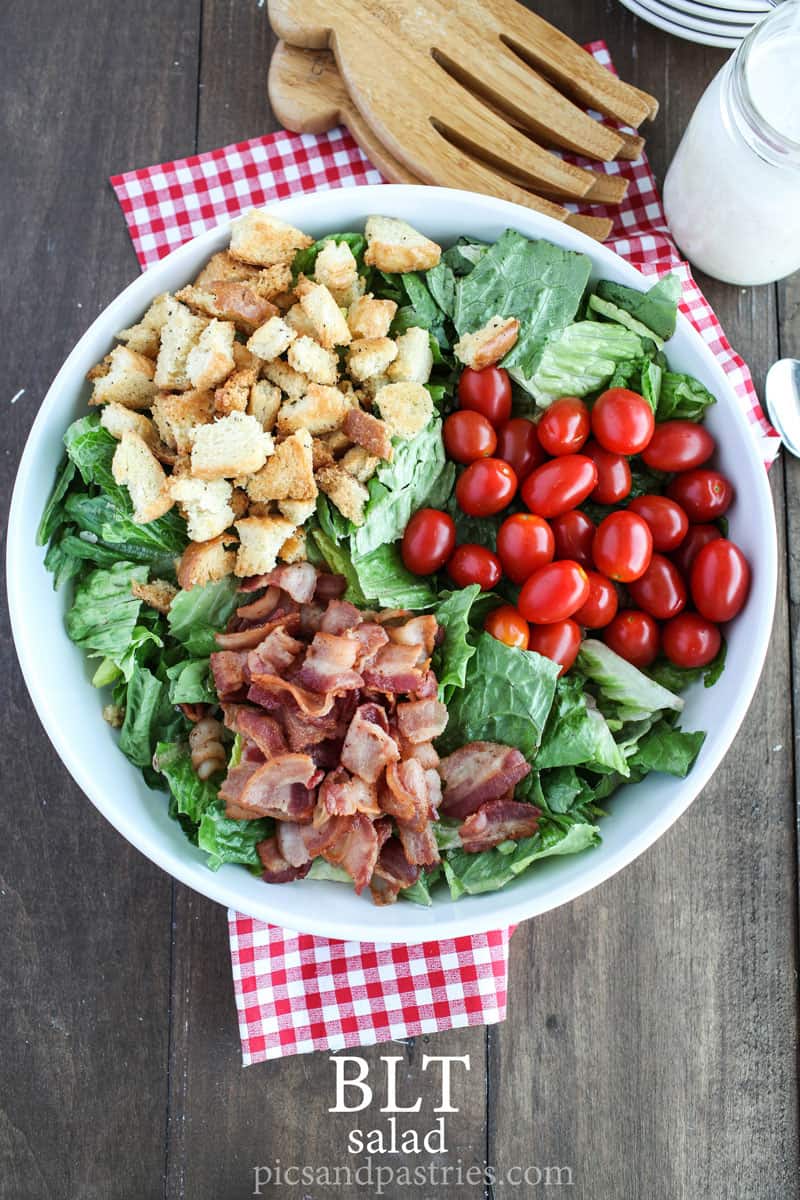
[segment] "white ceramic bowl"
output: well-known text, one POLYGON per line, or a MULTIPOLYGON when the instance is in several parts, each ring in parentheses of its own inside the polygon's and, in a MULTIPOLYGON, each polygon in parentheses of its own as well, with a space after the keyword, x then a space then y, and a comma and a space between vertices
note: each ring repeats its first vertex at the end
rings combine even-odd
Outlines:
MULTIPOLYGON (((728 662, 721 684, 709 691, 698 685, 687 693, 683 727, 709 731, 700 756, 686 781, 658 775, 617 792, 602 825, 603 845, 577 856, 545 860, 504 890, 451 903, 445 888, 429 910, 404 902, 380 909, 342 884, 311 881, 270 887, 236 865, 211 873, 203 857, 168 816, 165 794, 151 791, 117 748, 116 735, 101 718, 101 697, 90 684, 90 669, 81 650, 70 642, 62 625, 69 592, 55 593, 35 539, 36 528, 62 452, 62 436, 70 421, 86 412, 86 371, 112 348, 114 332, 134 323, 157 294, 186 284, 213 253, 228 244, 229 226, 223 223, 176 250, 129 285, 91 325, 59 371, 37 415, 20 464, 10 512, 7 555, 9 597, 13 631, 21 666, 37 712, 61 759, 84 792, 125 838, 177 879, 213 899, 255 917, 295 929, 349 940, 411 942, 488 930, 544 912, 581 895, 634 860, 674 822, 706 784, 735 737, 756 687, 770 636, 776 586, 776 533, 766 474, 748 426, 721 368, 694 329, 682 316, 668 350, 671 366, 697 376, 718 398, 707 423, 719 442, 719 466, 735 481, 738 498, 730 512, 731 533, 754 567, 750 600, 730 631, 728 662)), ((508 227, 589 255, 596 275, 643 289, 648 283, 632 266, 576 230, 504 201, 453 190, 407 186, 374 186, 321 192, 276 203, 272 210, 314 235, 361 227, 369 213, 385 213, 405 218, 444 245, 465 234, 493 241, 508 227)))

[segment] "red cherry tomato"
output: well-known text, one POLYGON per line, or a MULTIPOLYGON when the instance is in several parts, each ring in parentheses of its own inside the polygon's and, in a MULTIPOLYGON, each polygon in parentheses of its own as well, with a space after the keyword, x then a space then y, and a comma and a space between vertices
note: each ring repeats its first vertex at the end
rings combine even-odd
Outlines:
POLYGON ((496 586, 502 576, 502 568, 499 558, 485 547, 475 544, 465 543, 455 549, 447 564, 447 572, 458 587, 465 587, 477 582, 483 591, 487 591, 496 586))
POLYGON ((692 523, 700 523, 715 520, 726 512, 732 501, 734 493, 731 483, 718 472, 704 468, 689 470, 676 476, 666 489, 667 495, 681 506, 692 523))
POLYGON ((503 368, 494 365, 478 370, 467 367, 462 371, 458 385, 458 395, 461 408, 475 411, 482 414, 493 426, 497 426, 509 419, 511 411, 511 385, 507 371, 503 368))
POLYGON ((529 509, 538 515, 547 518, 554 517, 574 508, 586 499, 597 483, 597 469, 592 459, 579 455, 565 455, 549 461, 534 470, 522 486, 522 498, 529 509))
POLYGON ((476 460, 466 468, 457 481, 455 491, 457 501, 463 512, 471 516, 487 516, 495 514, 508 506, 517 489, 517 480, 513 470, 507 463, 499 459, 490 457, 476 460))
POLYGON ((484 629, 498 640, 510 646, 525 650, 529 648, 529 641, 530 629, 528 624, 517 610, 512 605, 504 605, 492 611, 487 617, 484 624, 484 629))
POLYGON ((593 544, 593 556, 596 568, 609 578, 621 583, 628 583, 642 576, 649 565, 652 554, 652 536, 649 528, 641 517, 627 511, 613 512, 601 522, 597 529, 593 544))
POLYGON ((545 461, 546 456, 539 442, 536 425, 525 417, 509 419, 498 428, 496 456, 511 464, 520 483, 538 466, 545 461))
POLYGON ((555 547, 553 532, 545 520, 531 513, 518 513, 506 518, 500 527, 497 536, 497 551, 505 573, 515 584, 522 584, 538 568, 552 561, 555 547))
POLYGON ((581 630, 574 620, 567 619, 545 625, 535 625, 531 627, 528 648, 550 659, 560 665, 559 677, 571 668, 577 656, 581 642, 581 630))
POLYGON ((456 533, 454 522, 448 514, 428 508, 419 510, 412 516, 406 527, 401 544, 401 556, 404 564, 411 573, 421 575, 429 575, 440 569, 450 557, 455 546, 456 533))
POLYGON ((585 569, 593 566, 592 548, 595 532, 595 526, 588 516, 579 509, 574 509, 554 517, 550 522, 555 542, 555 559, 571 559, 580 563, 585 569))
POLYGON ((587 570, 590 590, 588 598, 579 610, 575 612, 574 619, 579 625, 591 629, 603 628, 611 622, 618 610, 618 595, 613 583, 604 576, 593 570, 587 570))
POLYGON ((687 420, 672 420, 658 424, 649 443, 643 453, 642 457, 647 466, 653 469, 668 472, 686 471, 698 467, 708 460, 714 452, 715 444, 713 437, 703 426, 687 420))
POLYGON ((629 495, 632 481, 629 463, 624 456, 606 450, 595 441, 591 441, 584 447, 584 454, 595 462, 598 474, 598 482, 591 494, 591 499, 601 504, 617 504, 629 495))
POLYGON ((667 620, 677 615, 686 606, 687 592, 685 584, 676 566, 662 554, 654 553, 647 569, 642 576, 627 585, 632 599, 637 606, 659 620, 667 620))
POLYGON ((692 566, 690 580, 692 598, 698 611, 711 622, 726 622, 736 616, 743 606, 747 597, 750 581, 750 567, 740 549, 728 539, 720 538, 709 543, 699 551, 692 566))
POLYGON ((722 534, 717 526, 709 524, 701 524, 697 525, 690 525, 688 532, 677 550, 671 557, 686 579, 688 580, 693 562, 700 550, 710 542, 721 538, 722 534))
POLYGON ((649 614, 637 610, 627 609, 620 612, 604 630, 603 639, 610 648, 623 658, 640 669, 651 665, 658 653, 659 645, 659 632, 657 624, 649 614))
POLYGON ((469 464, 477 459, 493 455, 497 444, 497 436, 491 424, 479 413, 471 410, 463 409, 450 414, 446 419, 443 426, 443 438, 446 451, 449 457, 455 461, 464 464, 469 464))
POLYGON ((554 456, 569 454, 579 451, 589 437, 590 429, 590 419, 587 407, 581 400, 573 397, 563 397, 553 402, 546 410, 539 421, 537 427, 539 442, 546 452, 554 456))
POLYGON ((602 447, 616 454, 633 455, 641 453, 651 440, 655 426, 654 414, 648 402, 641 395, 623 388, 612 388, 600 394, 592 409, 591 418, 592 432, 602 447))
POLYGON ((655 493, 634 498, 628 506, 628 510, 636 513, 647 523, 651 531, 654 549, 660 552, 672 551, 678 547, 684 539, 689 528, 688 518, 682 508, 674 501, 664 496, 655 493))
POLYGON ((696 613, 689 612, 681 614, 665 623, 662 632, 662 644, 663 652, 670 661, 679 667, 692 668, 707 666, 717 656, 721 643, 721 635, 717 626, 696 613))
POLYGON ((571 616, 584 604, 589 594, 589 583, 586 573, 578 563, 569 560, 551 563, 538 569, 523 585, 518 600, 518 608, 525 619, 536 624, 549 624, 562 621, 571 616))

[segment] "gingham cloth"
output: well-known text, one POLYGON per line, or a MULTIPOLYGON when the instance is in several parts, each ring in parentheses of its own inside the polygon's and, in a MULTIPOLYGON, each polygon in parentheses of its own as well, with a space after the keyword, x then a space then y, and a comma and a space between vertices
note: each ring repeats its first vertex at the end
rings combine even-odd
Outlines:
MULTIPOLYGON (((230 911, 229 924, 234 983, 244 1064, 314 1050, 333 1050, 434 1032, 452 1027, 493 1023, 505 1019, 509 930, 411 946, 336 941, 279 928, 230 911)), ((302 192, 385 181, 343 128, 319 136, 278 133, 113 177, 110 182, 121 204, 140 263, 145 268, 205 229, 246 209, 302 192)), ((760 407, 748 368, 732 349, 716 317, 670 238, 653 174, 645 157, 637 161, 603 164, 608 173, 620 173, 630 180, 627 198, 621 207, 594 206, 590 211, 614 219, 608 246, 649 275, 677 271, 683 282, 682 308, 726 370, 767 466, 774 459, 780 444, 760 407)), ((601 63, 613 69, 603 41, 586 46, 601 63)))

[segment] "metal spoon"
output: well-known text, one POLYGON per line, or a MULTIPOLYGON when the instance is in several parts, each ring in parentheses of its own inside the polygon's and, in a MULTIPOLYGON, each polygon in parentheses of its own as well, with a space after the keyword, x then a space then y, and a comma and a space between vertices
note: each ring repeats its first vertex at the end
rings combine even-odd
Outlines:
POLYGON ((765 391, 766 405, 771 422, 779 434, 783 444, 793 456, 800 457, 800 360, 787 358, 778 361, 772 365, 767 374, 765 391))

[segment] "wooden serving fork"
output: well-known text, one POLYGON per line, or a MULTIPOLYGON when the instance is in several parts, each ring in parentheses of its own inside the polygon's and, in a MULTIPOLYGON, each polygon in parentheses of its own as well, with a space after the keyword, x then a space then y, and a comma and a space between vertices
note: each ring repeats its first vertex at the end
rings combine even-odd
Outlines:
MULTIPOLYGON (((346 127, 366 156, 390 182, 416 184, 424 182, 388 152, 358 111, 347 92, 331 52, 299 49, 278 41, 269 68, 268 89, 272 110, 285 127, 293 131, 317 134, 326 132, 340 124, 346 127)), ((476 161, 474 189, 501 196, 562 221, 601 241, 608 236, 613 222, 606 218, 573 213, 551 201, 535 195, 509 180, 500 182, 476 161)), ((616 186, 603 193, 604 183, 626 185, 622 177, 597 174, 595 188, 590 194, 592 201, 614 203, 620 199, 620 189, 616 186)))

